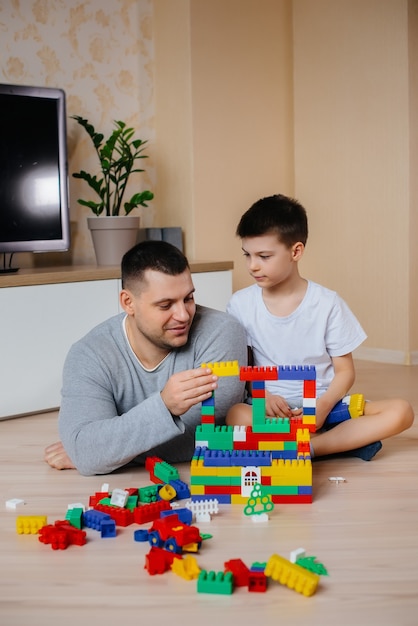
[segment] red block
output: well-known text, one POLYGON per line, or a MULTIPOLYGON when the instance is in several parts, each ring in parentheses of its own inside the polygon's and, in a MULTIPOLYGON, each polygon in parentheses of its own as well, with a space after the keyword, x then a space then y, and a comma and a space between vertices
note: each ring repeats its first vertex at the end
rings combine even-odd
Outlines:
POLYGON ((224 563, 224 572, 230 572, 233 574, 234 582, 234 586, 248 586, 249 581, 249 577, 250 571, 243 561, 240 559, 232 559, 224 563))
POLYGON ((240 367, 240 381, 253 381, 278 380, 278 367, 240 367))
POLYGON ((316 380, 304 380, 304 382, 303 389, 304 387, 303 396, 305 398, 315 398, 316 396, 316 380))
POLYGON ((161 500, 156 502, 145 504, 135 508, 133 512, 134 518, 134 523, 141 524, 151 522, 159 518, 161 511, 168 510, 172 508, 170 502, 163 500, 161 500))

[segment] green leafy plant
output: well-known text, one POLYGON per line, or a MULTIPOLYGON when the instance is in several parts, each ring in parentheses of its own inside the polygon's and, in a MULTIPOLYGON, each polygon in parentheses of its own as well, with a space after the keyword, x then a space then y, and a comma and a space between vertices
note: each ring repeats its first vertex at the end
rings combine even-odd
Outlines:
MULTIPOLYGON (((72 116, 86 131, 91 139, 100 162, 101 175, 92 175, 83 170, 73 173, 73 177, 86 181, 99 197, 100 201, 96 202, 89 200, 78 199, 78 203, 91 209, 93 213, 99 216, 103 213, 107 216, 119 216, 128 180, 131 174, 145 171, 136 167, 137 160, 147 158, 143 152, 147 141, 134 138, 135 129, 128 127, 123 121, 114 121, 115 128, 106 141, 103 134, 97 132, 89 121, 79 116, 72 116)), ((123 203, 124 214, 128 215, 133 209, 140 206, 148 207, 147 202, 153 199, 154 195, 151 191, 147 190, 134 194, 129 201, 123 203)))

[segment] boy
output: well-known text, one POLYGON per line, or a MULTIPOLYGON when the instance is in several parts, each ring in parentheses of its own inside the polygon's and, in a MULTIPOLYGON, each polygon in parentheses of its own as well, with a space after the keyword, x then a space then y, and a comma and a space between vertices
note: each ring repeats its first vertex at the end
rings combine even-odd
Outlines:
MULTIPOLYGON (((365 332, 347 305, 336 293, 302 277, 299 273, 298 264, 303 255, 308 233, 306 210, 296 201, 280 194, 258 200, 241 218, 236 233, 240 238, 249 273, 257 283, 235 293, 228 304, 227 312, 234 316, 246 329, 252 364, 256 366, 287 365, 315 365, 317 374, 317 400, 316 419, 317 431, 311 441, 311 455, 316 457, 343 452, 369 461, 383 446, 379 440, 398 434, 412 425, 414 417, 412 407, 403 399, 393 399, 365 403, 363 415, 358 419, 349 419, 331 427, 325 423, 333 407, 347 395, 355 380, 355 374, 352 353, 366 338, 365 332)), ((266 416, 292 417, 302 414, 302 401, 299 381, 266 381, 266 416)), ((232 406, 227 415, 227 425, 251 425, 252 407, 243 403, 232 406)))

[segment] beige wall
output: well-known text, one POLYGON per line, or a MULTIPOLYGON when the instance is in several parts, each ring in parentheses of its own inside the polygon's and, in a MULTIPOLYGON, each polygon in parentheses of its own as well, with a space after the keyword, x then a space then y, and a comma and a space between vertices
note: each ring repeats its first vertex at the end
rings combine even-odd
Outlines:
MULTIPOLYGON (((418 160, 417 95, 417 0, 148 0, 78 1, 39 0, 3 0, 0 5, 1 52, 0 79, 4 82, 59 86, 66 90, 68 115, 85 114, 97 127, 110 130, 112 119, 123 118, 137 126, 141 138, 150 139, 146 175, 140 184, 154 189, 156 196, 151 208, 141 213, 145 226, 182 226, 189 259, 231 259, 235 262, 234 289, 249 284, 234 230, 242 212, 259 197, 278 192, 294 195, 307 207, 310 218, 310 237, 302 269, 304 275, 338 290, 360 318, 369 336, 358 355, 385 361, 418 362, 417 281, 418 276, 416 167, 418 160)), ((85 223, 86 211, 75 202, 87 192, 82 182, 71 179, 72 216, 77 228, 70 260, 79 263, 93 263, 93 251, 85 223)), ((90 170, 94 163, 90 148, 75 122, 69 121, 70 173, 83 165, 90 170)), ((41 262, 56 263, 58 255, 45 256, 41 262)))
POLYGON ((397 0, 315 0, 294 0, 295 194, 307 207, 310 215, 311 234, 304 264, 306 274, 340 292, 362 321, 369 338, 359 353, 372 358, 406 363, 414 358, 413 328, 417 325, 411 305, 416 296, 416 254, 411 235, 411 226, 415 216, 416 177, 410 177, 410 130, 417 110, 411 109, 408 36, 408 3, 397 0))

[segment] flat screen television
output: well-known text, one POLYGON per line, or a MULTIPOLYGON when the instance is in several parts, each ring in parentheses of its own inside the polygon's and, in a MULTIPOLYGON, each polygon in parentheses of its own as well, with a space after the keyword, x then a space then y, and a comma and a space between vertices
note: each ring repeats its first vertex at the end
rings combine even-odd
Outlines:
POLYGON ((19 252, 48 252, 68 250, 70 245, 70 232, 65 91, 55 88, 0 84, 0 254, 3 253, 3 263, 0 262, 0 271, 17 271, 10 265, 13 254, 19 252), (6 253, 10 254, 8 267, 6 263, 6 253))

